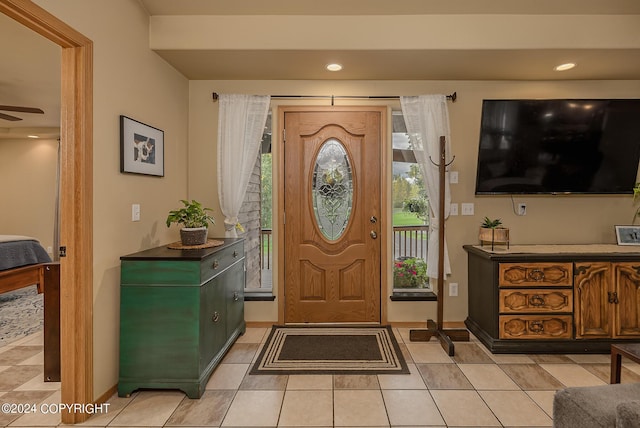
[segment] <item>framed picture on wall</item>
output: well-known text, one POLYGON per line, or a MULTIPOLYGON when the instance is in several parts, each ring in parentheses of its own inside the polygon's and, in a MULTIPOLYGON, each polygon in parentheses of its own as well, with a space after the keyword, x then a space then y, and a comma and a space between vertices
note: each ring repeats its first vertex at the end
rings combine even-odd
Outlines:
POLYGON ((120 148, 121 152, 120 167, 120 172, 125 173, 132 173, 164 177, 164 131, 137 121, 128 117, 120 115, 120 148))
POLYGON ((615 228, 617 241, 618 245, 640 245, 640 226, 630 225, 616 225, 615 228))

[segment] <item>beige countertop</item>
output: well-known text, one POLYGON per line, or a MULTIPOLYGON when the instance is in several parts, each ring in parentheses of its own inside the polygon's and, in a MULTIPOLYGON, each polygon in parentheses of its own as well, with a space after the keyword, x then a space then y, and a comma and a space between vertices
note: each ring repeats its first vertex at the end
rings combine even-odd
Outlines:
POLYGON ((473 247, 488 253, 497 254, 514 254, 533 253, 537 254, 558 253, 640 253, 640 246, 636 245, 600 244, 555 244, 533 245, 510 245, 508 249, 505 245, 495 246, 493 250, 485 244, 484 246, 478 245, 474 245, 473 247))

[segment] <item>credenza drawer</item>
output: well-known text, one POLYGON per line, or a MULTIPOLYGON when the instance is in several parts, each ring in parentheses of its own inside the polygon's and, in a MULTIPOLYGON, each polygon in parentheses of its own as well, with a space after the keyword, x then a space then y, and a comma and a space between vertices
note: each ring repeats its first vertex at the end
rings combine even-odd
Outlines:
POLYGON ((567 339, 572 337, 572 315, 501 315, 499 318, 499 338, 504 339, 567 339))
POLYGON ((573 293, 571 289, 501 289, 499 293, 499 307, 500 313, 561 312, 571 313, 573 309, 573 293))
POLYGON ((240 241, 211 255, 203 260, 200 267, 202 281, 205 282, 226 269, 234 263, 244 258, 244 243, 240 241))
POLYGON ((499 263, 499 287, 518 287, 520 286, 529 287, 533 286, 538 287, 552 287, 573 286, 573 263, 499 263))

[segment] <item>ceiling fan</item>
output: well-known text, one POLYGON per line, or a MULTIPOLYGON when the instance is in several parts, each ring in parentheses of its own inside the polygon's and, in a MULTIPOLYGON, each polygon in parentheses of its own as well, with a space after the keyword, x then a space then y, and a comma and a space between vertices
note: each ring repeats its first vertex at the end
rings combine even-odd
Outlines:
MULTIPOLYGON (((7 111, 14 112, 27 113, 44 114, 43 110, 38 108, 3 105, 0 105, 0 111, 7 111)), ((0 112, 0 118, 9 121, 18 121, 22 120, 22 118, 0 112)))

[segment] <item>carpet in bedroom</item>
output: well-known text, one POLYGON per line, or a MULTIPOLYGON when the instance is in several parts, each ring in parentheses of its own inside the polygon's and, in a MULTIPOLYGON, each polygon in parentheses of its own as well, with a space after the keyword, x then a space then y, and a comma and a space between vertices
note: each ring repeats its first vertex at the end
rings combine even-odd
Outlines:
POLYGON ((408 374, 407 366, 391 328, 387 326, 343 327, 305 327, 274 326, 251 372, 253 374, 302 374, 321 373, 344 374, 408 374))
POLYGON ((37 288, 35 284, 24 288, 0 294, 0 347, 4 346, 11 342, 20 338, 36 332, 42 330, 44 321, 44 305, 43 294, 37 294, 37 288))

